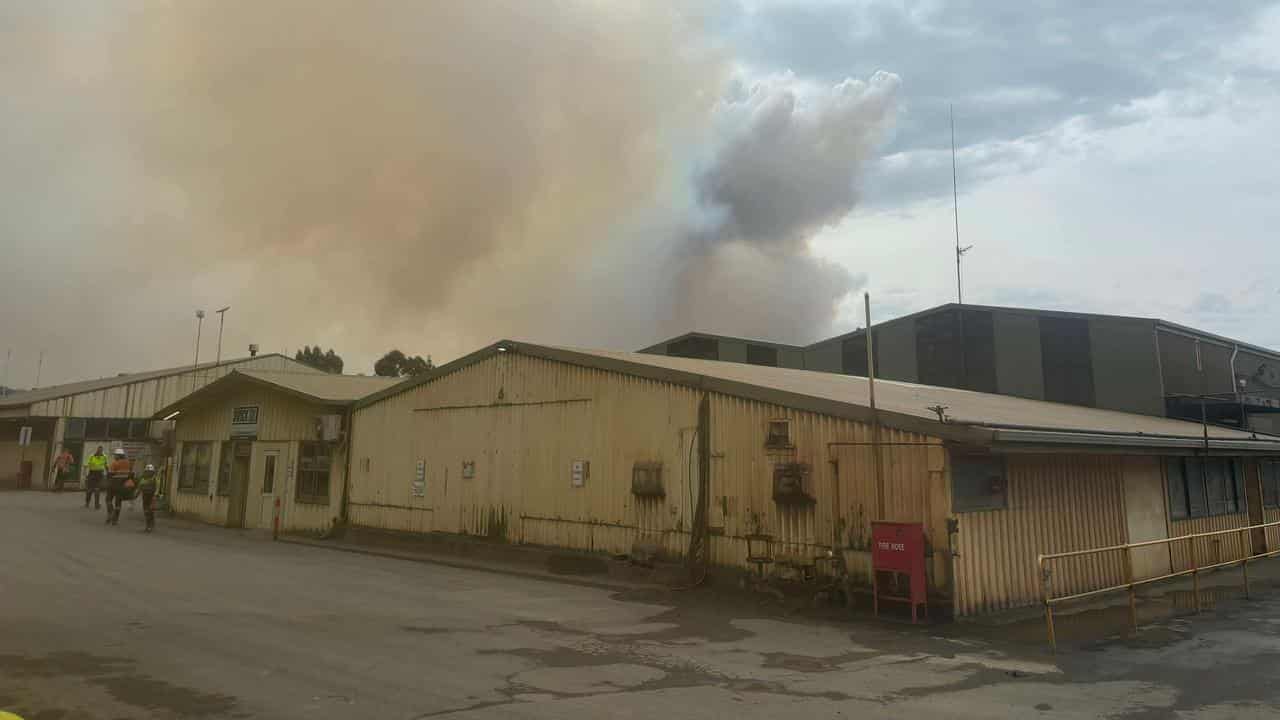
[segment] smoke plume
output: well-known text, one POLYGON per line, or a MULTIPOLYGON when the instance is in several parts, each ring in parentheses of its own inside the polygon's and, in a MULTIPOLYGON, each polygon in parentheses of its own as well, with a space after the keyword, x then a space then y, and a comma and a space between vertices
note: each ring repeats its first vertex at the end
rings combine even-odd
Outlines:
MULTIPOLYGON (((895 78, 886 74, 821 90, 781 76, 738 88, 695 15, 674 12, 661 3, 614 6, 590 2, 220 2, 196 1, 94 7, 13 3, 0 10, 0 81, 12 89, 0 106, 11 127, 0 141, 0 228, 6 261, 0 288, 0 348, 16 349, 11 385, 30 385, 23 364, 45 349, 45 381, 179 364, 194 352, 194 309, 230 305, 223 356, 241 355, 250 341, 271 352, 317 343, 336 348, 358 372, 392 346, 444 360, 501 336, 628 348, 693 327, 766 336, 823 333, 835 303, 857 283, 847 271, 809 256, 806 239, 853 208, 857 170, 890 122, 895 78)), ((206 326, 202 359, 212 357, 212 329, 206 326)))

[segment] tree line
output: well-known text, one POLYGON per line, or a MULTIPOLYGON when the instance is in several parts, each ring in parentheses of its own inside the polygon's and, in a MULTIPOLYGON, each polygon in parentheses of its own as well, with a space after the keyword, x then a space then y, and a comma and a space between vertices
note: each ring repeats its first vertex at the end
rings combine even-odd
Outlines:
MULTIPOLYGON (((398 349, 392 349, 375 362, 373 369, 375 375, 386 377, 405 377, 418 375, 431 370, 434 366, 429 355, 425 359, 420 355, 408 355, 398 349)), ((320 345, 313 346, 306 345, 301 349, 296 351, 294 359, 300 363, 331 374, 341 374, 344 367, 344 360, 333 349, 323 350, 320 345)))

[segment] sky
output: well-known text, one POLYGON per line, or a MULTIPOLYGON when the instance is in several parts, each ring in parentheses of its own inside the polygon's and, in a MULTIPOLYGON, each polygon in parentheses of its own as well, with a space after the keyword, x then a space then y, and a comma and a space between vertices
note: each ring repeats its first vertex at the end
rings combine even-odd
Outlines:
POLYGON ((822 2, 815 0, 719 0, 676 6, 598 1, 427 3, 274 0, 267 2, 0 2, 0 329, 0 354, 12 352, 0 384, 39 385, 189 363, 196 352, 196 308, 208 310, 199 357, 213 359, 218 328, 212 310, 228 305, 222 355, 241 356, 249 343, 288 355, 306 343, 334 348, 359 373, 392 346, 442 363, 501 337, 630 350, 691 330, 801 343, 850 330, 861 322, 861 293, 870 292, 876 322, 956 299, 949 109, 954 108, 958 207, 965 302, 1160 317, 1266 346, 1280 347, 1280 327, 1270 321, 1280 300, 1279 196, 1280 6, 1274 3, 822 2))

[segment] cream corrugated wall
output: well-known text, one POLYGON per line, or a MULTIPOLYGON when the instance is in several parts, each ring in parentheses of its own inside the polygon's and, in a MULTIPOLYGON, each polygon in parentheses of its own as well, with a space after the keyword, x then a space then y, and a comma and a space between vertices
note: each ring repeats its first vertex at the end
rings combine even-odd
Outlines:
MULTIPOLYGON (((355 412, 350 518, 354 524, 410 531, 434 530, 503 537, 511 541, 612 552, 627 552, 638 538, 656 541, 674 556, 685 552, 697 479, 696 436, 699 390, 520 355, 499 355, 355 412), (661 462, 666 498, 637 498, 629 490, 635 462, 661 462), (570 468, 576 459, 590 462, 590 475, 584 488, 570 487, 570 468), (411 496, 417 461, 425 462, 426 496, 411 496), (463 461, 475 462, 475 478, 461 478, 463 461)), ((864 498, 874 496, 874 472, 869 448, 833 446, 829 443, 871 441, 870 427, 850 421, 715 394, 711 396, 712 449, 710 491, 711 558, 719 565, 745 566, 747 534, 761 533, 773 536, 772 555, 814 558, 851 539, 866 544, 871 514, 864 498), (816 502, 805 506, 780 506, 772 500, 773 466, 782 462, 802 462, 811 469, 805 483, 816 502), (767 421, 785 418, 791 421, 792 451, 766 450, 767 421)), ((883 448, 888 501, 893 518, 928 521, 935 546, 944 546, 946 503, 940 443, 923 436, 885 430, 882 440, 933 444, 883 448)))
MULTIPOLYGON (((1005 510, 959 513, 956 611, 964 615, 1035 604, 1043 593, 1036 574, 1036 555, 1114 545, 1125 542, 1126 532, 1122 492, 1123 458, 1119 456, 1012 456, 1008 458, 1008 505, 1005 510)), ((1114 584, 1124 579, 1119 555, 1052 560, 1051 589, 1057 596, 1114 584)))
MULTIPOLYGON (((1268 550, 1271 551, 1280 550, 1280 526, 1266 529, 1268 550)), ((1264 522, 1280 522, 1280 508, 1264 508, 1264 522)))
POLYGON ((218 441, 230 438, 231 415, 234 408, 242 406, 259 406, 258 437, 264 441, 280 441, 314 439, 316 418, 321 414, 336 412, 323 407, 286 394, 255 386, 247 386, 232 393, 222 396, 215 402, 183 412, 176 420, 175 432, 177 440, 203 440, 218 441))
MULTIPOLYGON (((1174 570, 1190 569, 1191 543, 1196 542, 1197 563, 1201 566, 1242 558, 1246 541, 1239 532, 1206 538, 1202 538, 1171 543, 1171 553, 1174 570)), ((1248 512, 1210 517, 1171 521, 1171 537, 1243 527, 1249 526, 1248 512)))
POLYGON ((33 470, 32 481, 33 487, 42 487, 46 474, 46 461, 50 453, 50 444, 45 441, 36 441, 27 446, 21 446, 15 441, 0 442, 0 479, 7 479, 9 475, 18 476, 22 460, 32 461, 33 470))
MULTIPOLYGON (((210 441, 214 442, 210 486, 216 489, 221 446, 230 439, 230 421, 233 408, 241 406, 259 406, 258 439, 263 442, 290 442, 289 451, 283 460, 285 465, 279 469, 282 505, 282 530, 318 530, 328 528, 339 513, 346 459, 345 450, 336 447, 332 453, 329 505, 296 502, 297 441, 314 439, 316 419, 319 415, 337 412, 332 408, 308 402, 284 393, 249 386, 221 397, 215 402, 182 413, 176 421, 176 436, 180 443, 191 441, 210 441)), ((214 497, 176 491, 171 494, 175 510, 193 514, 209 522, 221 524, 227 521, 228 498, 215 493, 214 497)), ((251 469, 249 492, 251 503, 260 496, 256 464, 251 469)), ((180 445, 173 457, 181 459, 180 445)))
POLYGON ((31 416, 70 417, 149 418, 161 409, 235 369, 246 369, 307 372, 306 368, 279 356, 265 356, 242 362, 214 367, 206 367, 175 375, 131 383, 101 390, 83 393, 32 404, 31 416))

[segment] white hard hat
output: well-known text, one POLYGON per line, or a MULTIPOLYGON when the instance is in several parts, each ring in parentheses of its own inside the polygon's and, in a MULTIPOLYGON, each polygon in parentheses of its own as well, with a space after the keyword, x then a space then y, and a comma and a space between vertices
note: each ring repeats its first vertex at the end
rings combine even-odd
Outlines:
POLYGON ((156 469, 155 468, 154 464, 149 463, 143 468, 147 471, 153 471, 156 469))
POLYGON ((127 454, 123 448, 116 448, 113 452, 114 455, 123 457, 127 454))

